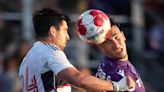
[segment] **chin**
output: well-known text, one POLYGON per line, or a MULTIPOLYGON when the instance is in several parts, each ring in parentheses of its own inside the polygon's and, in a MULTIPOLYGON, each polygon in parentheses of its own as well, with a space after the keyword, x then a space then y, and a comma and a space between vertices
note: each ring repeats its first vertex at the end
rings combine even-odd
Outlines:
POLYGON ((65 49, 65 45, 60 45, 60 50, 64 51, 63 50, 65 49))
POLYGON ((121 60, 127 59, 127 55, 126 54, 125 55, 121 55, 121 56, 117 58, 119 59, 123 59, 121 60))
POLYGON ((61 51, 64 51, 65 48, 63 47, 59 49, 63 50, 61 51))

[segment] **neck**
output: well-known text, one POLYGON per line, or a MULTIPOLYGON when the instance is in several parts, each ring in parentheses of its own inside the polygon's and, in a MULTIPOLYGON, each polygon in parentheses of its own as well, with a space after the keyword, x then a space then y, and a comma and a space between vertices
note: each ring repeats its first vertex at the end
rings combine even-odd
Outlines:
POLYGON ((38 38, 38 41, 43 42, 41 43, 53 44, 53 43, 50 38, 46 37, 47 38, 40 38, 42 37, 38 38))
POLYGON ((125 57, 118 59, 121 61, 127 61, 128 59, 128 55, 123 56, 125 57))
POLYGON ((46 41, 41 41, 40 39, 40 42, 46 45, 49 45, 57 48, 61 50, 58 46, 50 42, 46 41))
POLYGON ((44 38, 38 38, 38 42, 39 41, 43 43, 48 44, 55 45, 58 49, 62 50, 64 49, 61 49, 59 45, 58 46, 57 42, 56 42, 52 39, 54 38, 48 37, 44 38))
POLYGON ((128 55, 123 56, 125 57, 120 58, 116 58, 109 56, 107 56, 113 59, 116 59, 120 61, 124 61, 123 62, 128 60, 128 55))

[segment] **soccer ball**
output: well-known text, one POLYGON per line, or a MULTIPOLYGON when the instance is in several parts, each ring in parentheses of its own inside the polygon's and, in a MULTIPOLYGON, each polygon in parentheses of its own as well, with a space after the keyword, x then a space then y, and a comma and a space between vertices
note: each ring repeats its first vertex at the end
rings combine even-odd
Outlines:
POLYGON ((82 13, 79 18, 77 22, 77 33, 80 39, 85 42, 91 44, 95 44, 95 45, 103 43, 108 37, 110 33, 111 25, 110 21, 107 15, 103 12, 99 10, 93 9, 89 10, 88 10, 82 13))

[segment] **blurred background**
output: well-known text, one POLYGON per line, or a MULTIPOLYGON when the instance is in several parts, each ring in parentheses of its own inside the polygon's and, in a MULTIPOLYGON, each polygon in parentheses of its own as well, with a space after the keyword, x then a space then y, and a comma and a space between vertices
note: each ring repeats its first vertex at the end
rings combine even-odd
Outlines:
MULTIPOLYGON (((96 46, 92 46, 84 43, 80 41, 75 32, 76 28, 75 26, 77 21, 80 14, 88 9, 100 9, 106 13, 113 19, 121 25, 121 30, 124 31, 127 41, 126 40, 130 60, 134 65, 137 69, 140 74, 143 81, 146 87, 146 92, 164 92, 164 30, 164 0, 0 0, 0 92, 20 92, 20 86, 18 76, 18 69, 23 57, 24 57, 35 41, 36 41, 32 22, 31 18, 33 13, 36 10, 47 7, 60 10, 66 13, 71 19, 70 29, 69 29, 71 40, 69 41, 65 51, 68 57, 72 64, 79 68, 82 72, 94 74, 98 66, 99 62, 103 55, 96 46)), ((73 92, 85 92, 84 90, 75 88, 73 92)))

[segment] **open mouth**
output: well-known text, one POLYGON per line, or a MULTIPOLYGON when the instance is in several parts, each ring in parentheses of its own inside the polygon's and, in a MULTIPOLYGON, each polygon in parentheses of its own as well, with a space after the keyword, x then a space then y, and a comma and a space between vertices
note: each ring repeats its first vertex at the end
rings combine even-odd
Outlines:
POLYGON ((119 54, 123 52, 123 48, 119 48, 121 49, 117 49, 116 52, 116 53, 120 53, 119 54))

